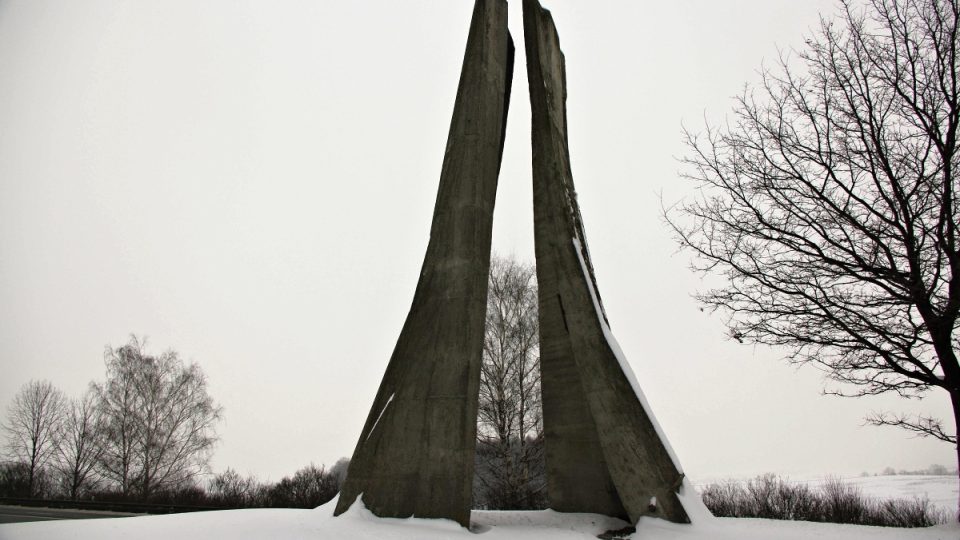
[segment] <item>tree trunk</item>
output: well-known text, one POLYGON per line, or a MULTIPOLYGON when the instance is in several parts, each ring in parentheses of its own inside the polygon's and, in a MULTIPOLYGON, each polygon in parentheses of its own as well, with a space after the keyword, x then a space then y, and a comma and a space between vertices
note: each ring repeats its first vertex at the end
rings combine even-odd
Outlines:
POLYGON ((37 479, 38 459, 39 451, 38 453, 36 442, 33 442, 31 450, 29 476, 28 497, 34 497, 38 496, 37 489, 37 479))
MULTIPOLYGON (((960 388, 953 388, 950 392, 956 430, 956 443, 955 448, 957 455, 958 477, 958 483, 960 483, 960 388)), ((960 498, 958 498, 956 519, 960 523, 960 498)))
POLYGON ((35 497, 35 463, 31 462, 29 474, 28 497, 35 497))

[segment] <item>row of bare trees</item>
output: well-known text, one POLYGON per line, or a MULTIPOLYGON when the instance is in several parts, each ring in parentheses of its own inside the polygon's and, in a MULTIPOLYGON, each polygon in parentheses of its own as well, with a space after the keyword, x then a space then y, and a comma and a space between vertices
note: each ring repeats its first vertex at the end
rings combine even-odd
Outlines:
POLYGON ((205 376, 197 364, 185 365, 173 349, 158 355, 146 354, 144 341, 133 336, 128 343, 118 348, 107 347, 105 352, 106 380, 92 384, 81 397, 69 399, 49 381, 31 381, 22 387, 9 407, 2 428, 6 437, 1 486, 11 495, 36 497, 54 494, 76 499, 97 490, 108 490, 128 499, 148 500, 157 493, 175 491, 191 484, 207 467, 212 449, 217 439, 215 427, 221 416, 221 409, 208 394, 205 376))
POLYGON ((243 476, 231 468, 212 477, 209 482, 205 494, 205 504, 213 506, 235 508, 268 507, 303 508, 313 508, 326 503, 336 496, 345 477, 349 462, 349 458, 342 458, 329 468, 312 464, 298 470, 291 476, 284 477, 277 483, 261 482, 252 476, 243 476))
MULTIPOLYGON (((82 396, 70 400, 49 381, 33 381, 23 386, 8 409, 4 424, 6 462, 0 466, 0 495, 85 497, 95 492, 133 500, 154 500, 182 490, 181 499, 190 503, 233 506, 306 506, 324 503, 337 492, 346 470, 345 460, 330 470, 309 466, 275 484, 262 483, 251 477, 242 477, 231 469, 212 477, 205 491, 196 480, 207 469, 221 411, 208 394, 205 376, 196 364, 185 365, 174 350, 155 355, 147 354, 144 341, 133 336, 125 346, 105 349, 106 380, 92 384, 82 396)), ((494 257, 491 266, 479 405, 475 505, 485 508, 543 508, 546 503, 540 391, 537 291, 534 267, 511 258, 494 257)))

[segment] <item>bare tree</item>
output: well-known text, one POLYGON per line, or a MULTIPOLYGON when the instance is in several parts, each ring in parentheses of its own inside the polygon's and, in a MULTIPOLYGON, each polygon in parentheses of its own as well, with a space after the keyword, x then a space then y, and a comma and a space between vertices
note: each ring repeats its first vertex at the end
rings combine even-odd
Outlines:
POLYGON ((261 484, 252 476, 243 477, 231 467, 222 473, 215 475, 209 482, 208 492, 214 503, 221 506, 236 508, 242 508, 254 506, 256 502, 255 498, 261 484))
POLYGON ((349 468, 350 458, 346 457, 342 457, 330 468, 329 473, 333 478, 338 492, 347 476, 348 468, 349 468))
POLYGON ((326 503, 335 497, 338 491, 338 481, 335 475, 331 474, 324 466, 318 466, 311 464, 300 469, 291 477, 285 477, 271 488, 271 506, 298 508, 314 508, 326 503))
POLYGON ((494 256, 491 261, 478 417, 478 463, 475 483, 479 505, 495 508, 534 508, 542 505, 544 486, 543 470, 542 415, 540 404, 539 338, 536 278, 534 268, 511 259, 494 256))
POLYGON ((97 483, 96 468, 103 450, 102 432, 96 392, 91 388, 79 398, 71 400, 65 410, 61 431, 57 446, 57 455, 53 465, 58 474, 61 485, 70 498, 74 500, 95 487, 97 483))
MULTIPOLYGON (((787 346, 792 362, 820 365, 840 385, 829 390, 842 395, 862 396, 891 392, 906 397, 919 397, 936 387, 950 394, 956 428, 960 419, 960 372, 955 331, 960 310, 960 260, 955 169, 960 108, 957 53, 960 10, 956 0, 868 0, 863 8, 843 0, 840 21, 822 20, 820 29, 792 59, 784 55, 774 70, 764 70, 762 86, 744 92, 728 125, 699 135, 686 132, 689 148, 686 175, 701 184, 701 195, 667 216, 683 245, 695 253, 698 271, 724 273, 729 282, 698 297, 707 306, 727 313, 730 335, 738 341, 787 346)), ((877 414, 867 420, 878 425, 894 425, 955 444, 957 429, 946 428, 935 418, 877 414)))
POLYGON ((145 354, 143 341, 132 336, 128 344, 116 349, 106 347, 107 380, 102 384, 93 385, 98 396, 104 429, 104 450, 100 461, 102 474, 117 485, 125 495, 135 495, 147 500, 156 492, 174 490, 188 484, 207 467, 211 451, 216 441, 215 425, 221 416, 221 409, 207 393, 206 377, 197 364, 184 365, 175 351, 170 350, 157 356, 145 354))
POLYGON ((5 461, 0 463, 0 497, 28 497, 30 493, 29 467, 26 463, 18 461, 5 461))
POLYGON ((31 497, 40 495, 40 479, 45 467, 55 455, 64 412, 65 400, 63 393, 48 381, 30 381, 21 388, 8 408, 6 421, 2 426, 7 438, 6 445, 7 457, 13 461, 25 464, 28 478, 28 493, 31 497))
POLYGON ((143 344, 133 335, 129 343, 115 350, 108 346, 104 354, 107 372, 106 381, 103 385, 94 383, 92 387, 97 396, 103 437, 103 444, 98 462, 98 469, 104 479, 114 484, 125 497, 134 493, 134 470, 136 466, 137 444, 139 439, 138 424, 136 419, 138 403, 135 386, 135 366, 143 355, 143 344))

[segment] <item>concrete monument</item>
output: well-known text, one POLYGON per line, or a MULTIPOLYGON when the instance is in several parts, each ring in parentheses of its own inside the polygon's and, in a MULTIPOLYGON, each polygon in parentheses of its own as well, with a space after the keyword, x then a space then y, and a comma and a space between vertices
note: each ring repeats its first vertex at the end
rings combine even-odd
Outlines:
POLYGON ((612 337, 597 287, 571 173, 567 136, 565 64, 553 18, 536 0, 523 0, 524 26, 532 121, 535 250, 539 297, 541 378, 548 495, 551 507, 557 511, 590 512, 623 517, 634 523, 643 515, 655 515, 679 522, 690 521, 675 494, 683 477, 641 396, 630 371, 612 337))
POLYGON ((472 498, 478 395, 484 330, 493 215, 513 70, 513 45, 507 30, 507 4, 505 0, 476 0, 439 186, 428 247, 411 307, 352 458, 335 513, 343 513, 361 493, 366 507, 379 516, 450 518, 468 526, 472 498))
MULTIPOLYGON (((470 518, 480 369, 483 341, 493 213, 512 80, 513 46, 507 28, 506 0, 476 0, 440 181, 428 247, 411 308, 356 447, 335 513, 340 515, 360 497, 376 516, 450 518, 468 527, 470 518)), ((541 365, 548 496, 552 509, 568 512, 592 512, 621 517, 633 522, 649 514, 677 522, 690 521, 677 493, 684 477, 612 336, 599 295, 571 174, 567 137, 565 65, 553 19, 537 0, 522 0, 532 123, 535 248, 539 292, 541 365)))

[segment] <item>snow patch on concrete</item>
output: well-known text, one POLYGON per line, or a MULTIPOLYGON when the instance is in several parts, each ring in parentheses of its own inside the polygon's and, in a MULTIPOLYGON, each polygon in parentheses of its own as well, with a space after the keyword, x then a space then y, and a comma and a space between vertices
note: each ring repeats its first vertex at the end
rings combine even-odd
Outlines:
POLYGON ((395 396, 394 392, 388 399, 387 403, 384 406, 377 418, 374 424, 371 428, 367 435, 366 439, 368 440, 376 428, 383 416, 395 396))
POLYGON ((577 238, 573 238, 574 250, 577 254, 583 275, 592 299, 598 319, 606 340, 611 350, 619 362, 622 371, 627 378, 637 398, 653 425, 659 437, 678 472, 683 473, 683 469, 662 428, 659 424, 639 384, 633 371, 619 345, 601 314, 602 310, 585 261, 582 254, 581 243, 577 238))

